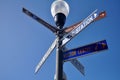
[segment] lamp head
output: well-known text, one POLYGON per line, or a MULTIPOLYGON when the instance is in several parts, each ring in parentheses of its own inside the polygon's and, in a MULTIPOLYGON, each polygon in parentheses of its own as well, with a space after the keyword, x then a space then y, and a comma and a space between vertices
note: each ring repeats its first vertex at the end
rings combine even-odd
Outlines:
POLYGON ((63 0, 56 0, 52 3, 51 8, 51 13, 54 19, 57 26, 62 28, 64 26, 66 19, 67 15, 68 17, 69 11, 69 5, 63 0))

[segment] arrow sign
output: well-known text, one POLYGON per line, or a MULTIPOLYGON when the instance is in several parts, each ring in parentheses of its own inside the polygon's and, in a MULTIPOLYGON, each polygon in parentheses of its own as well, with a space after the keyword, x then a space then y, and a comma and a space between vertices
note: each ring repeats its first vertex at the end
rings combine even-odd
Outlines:
POLYGON ((62 40, 62 46, 63 46, 67 43, 79 33, 84 29, 91 23, 95 21, 99 20, 105 17, 106 16, 106 12, 105 11, 100 13, 97 12, 97 8, 96 10, 92 12, 89 16, 82 21, 81 21, 76 24, 74 24, 74 25, 69 27, 65 29, 65 33, 68 33, 62 38, 63 42, 62 40))
POLYGON ((66 51, 67 52, 64 52, 63 60, 65 61, 70 60, 75 58, 84 56, 89 54, 93 54, 91 53, 101 51, 108 49, 107 43, 106 40, 104 40, 91 44, 81 47, 80 47, 66 51))
POLYGON ((51 46, 50 46, 48 50, 43 57, 39 62, 35 69, 35 72, 36 74, 45 62, 51 53, 54 49, 55 48, 57 39, 55 39, 51 46))
POLYGON ((62 40, 64 40, 62 42, 62 46, 66 44, 68 42, 74 37, 81 31, 85 28, 92 22, 95 20, 93 19, 96 19, 98 15, 97 14, 97 9, 94 11, 86 18, 79 24, 77 26, 79 27, 77 27, 70 32, 66 35, 64 36, 62 40))

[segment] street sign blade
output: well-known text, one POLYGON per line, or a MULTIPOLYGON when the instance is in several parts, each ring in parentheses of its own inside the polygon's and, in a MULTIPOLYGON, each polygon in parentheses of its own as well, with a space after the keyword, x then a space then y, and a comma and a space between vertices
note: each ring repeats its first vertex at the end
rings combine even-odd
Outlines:
POLYGON ((80 25, 82 21, 79 22, 68 27, 64 29, 64 32, 67 33, 71 32, 72 30, 78 27, 80 26, 78 25, 80 25))
POLYGON ((48 50, 43 57, 38 64, 35 69, 35 73, 37 73, 42 66, 50 55, 54 49, 55 48, 57 39, 55 39, 51 46, 50 46, 48 50))
MULTIPOLYGON (((70 60, 71 64, 78 70, 79 70, 80 73, 81 71, 82 75, 85 75, 84 67, 77 59, 74 59, 70 60)), ((68 50, 64 45, 63 50, 63 51, 67 51, 68 50)))
POLYGON ((73 59, 69 61, 74 65, 76 69, 82 73, 82 75, 86 75, 85 74, 84 66, 76 59, 73 59))
POLYGON ((63 46, 67 43, 74 37, 84 29, 91 23, 92 23, 97 16, 98 16, 97 9, 94 11, 86 18, 79 24, 76 26, 78 27, 76 27, 70 32, 64 36, 62 40, 64 40, 62 42, 62 46, 63 46))
MULTIPOLYGON (((81 21, 75 24, 73 24, 73 25, 66 28, 64 30, 65 33, 69 33, 70 32, 74 29, 78 27, 79 27, 79 26, 83 20, 81 20, 81 21)), ((93 22, 101 19, 105 17, 106 17, 106 12, 104 11, 102 12, 100 12, 98 16, 95 18, 93 22)))
POLYGON ((65 61, 70 60, 75 58, 84 56, 90 54, 94 53, 95 52, 106 50, 108 49, 107 43, 106 40, 104 40, 94 43, 84 46, 73 49, 69 50, 64 52, 63 60, 65 61))
POLYGON ((31 12, 24 8, 23 7, 23 12, 29 16, 43 25, 47 28, 49 29, 54 33, 56 33, 58 29, 58 28, 55 27, 51 25, 42 19, 37 16, 31 12))
POLYGON ((106 11, 102 11, 104 12, 99 13, 98 17, 96 17, 96 19, 94 21, 100 20, 101 19, 105 17, 106 17, 107 13, 106 15, 106 11))

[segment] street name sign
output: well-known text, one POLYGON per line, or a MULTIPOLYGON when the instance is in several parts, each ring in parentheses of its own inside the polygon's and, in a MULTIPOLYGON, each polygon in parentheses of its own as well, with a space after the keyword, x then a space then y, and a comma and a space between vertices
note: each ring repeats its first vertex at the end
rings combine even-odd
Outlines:
MULTIPOLYGON (((81 31, 87 26, 94 21, 96 21, 96 18, 98 20, 105 17, 105 15, 102 15, 106 13, 104 12, 100 13, 98 17, 96 13, 97 11, 97 9, 91 13, 87 18, 82 21, 81 21, 73 26, 70 26, 71 29, 72 28, 70 32, 68 33, 67 31, 67 33, 63 38, 63 42, 62 46, 69 42, 69 41, 81 31), (84 23, 84 27, 82 27, 83 25, 84 23), (92 18, 93 16, 93 20, 92 18), (86 22, 86 26, 85 24, 86 22)), ((40 62, 39 60, 39 62, 35 69, 35 72, 36 74, 45 62, 56 46, 56 42, 57 40, 56 38, 45 54, 41 60, 40 62)), ((49 24, 44 22, 46 21, 44 21, 40 18, 39 18, 35 15, 26 9, 24 7, 23 12, 26 13, 28 15, 42 24, 49 24), (38 18, 35 18, 36 17, 38 18)), ((52 25, 52 28, 50 24, 48 25, 44 25, 51 30, 51 31, 56 32, 57 28, 56 30, 52 25)), ((75 63, 74 66, 76 67, 75 63)), ((67 28, 68 30, 69 28, 69 27, 67 28)), ((74 62, 73 60, 72 62, 74 62)), ((79 62, 78 60, 77 62, 79 62)))
MULTIPOLYGON (((80 72, 83 74, 81 75, 85 75, 85 73, 84 66, 80 63, 81 62, 76 59, 71 59, 70 61, 73 66, 80 72)), ((65 47, 63 47, 63 51, 67 51, 68 49, 65 47)))
POLYGON ((66 61, 77 58, 78 57, 80 57, 91 54, 94 52, 102 51, 108 49, 107 43, 106 40, 102 40, 102 41, 97 42, 81 47, 80 47, 66 51, 64 52, 63 56, 63 60, 66 61))
POLYGON ((77 25, 79 27, 77 27, 70 32, 66 35, 63 37, 62 42, 62 46, 69 42, 69 41, 79 33, 81 32, 79 31, 81 31, 85 28, 92 22, 95 20, 93 19, 96 19, 98 15, 97 13, 97 9, 91 13, 88 17, 84 19, 81 23, 77 25))
POLYGON ((35 69, 35 72, 36 74, 45 62, 51 53, 54 49, 56 45, 57 37, 49 48, 48 50, 43 57, 39 62, 35 69))

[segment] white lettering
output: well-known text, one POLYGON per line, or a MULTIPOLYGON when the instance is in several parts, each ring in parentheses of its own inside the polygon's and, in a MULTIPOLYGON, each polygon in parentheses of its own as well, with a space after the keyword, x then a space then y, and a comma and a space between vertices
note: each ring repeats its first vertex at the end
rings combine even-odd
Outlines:
POLYGON ((94 15, 94 19, 95 18, 98 16, 96 12, 94 15))
POLYGON ((81 30, 84 28, 84 25, 82 25, 80 26, 81 30))

